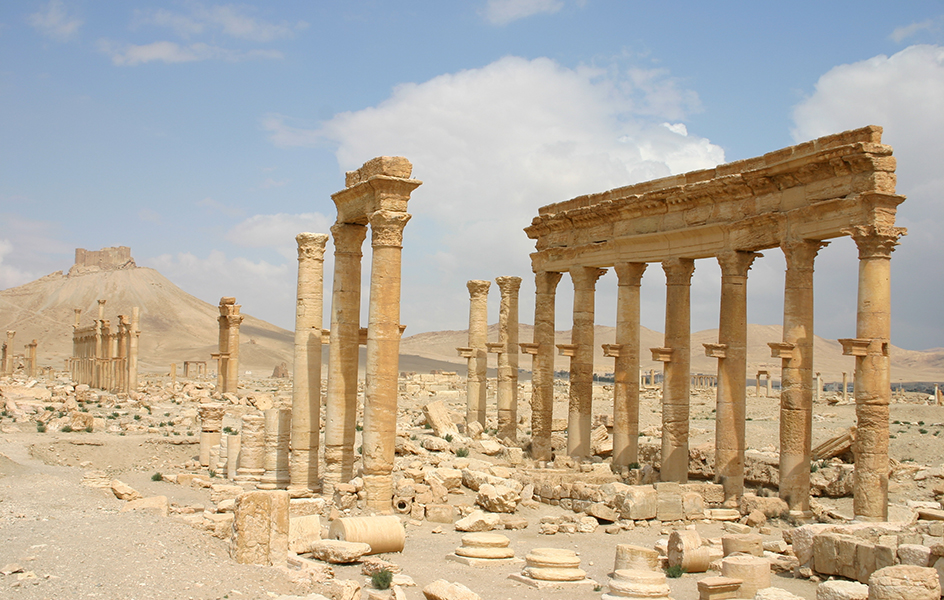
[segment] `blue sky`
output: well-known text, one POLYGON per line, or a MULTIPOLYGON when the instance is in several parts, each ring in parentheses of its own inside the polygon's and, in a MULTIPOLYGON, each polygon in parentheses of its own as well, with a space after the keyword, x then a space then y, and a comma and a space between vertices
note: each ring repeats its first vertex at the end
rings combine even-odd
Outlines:
MULTIPOLYGON (((343 187, 343 173, 378 155, 405 155, 424 184, 413 194, 404 244, 403 322, 408 334, 468 326, 467 279, 522 276, 521 322, 533 321, 533 286, 528 255, 534 245, 522 232, 540 206, 582 194, 769 152, 814 137, 869 124, 882 125, 899 161, 898 191, 910 198, 899 208, 899 224, 910 229, 893 258, 893 343, 913 350, 944 346, 942 243, 938 239, 944 220, 944 6, 939 2, 662 3, 592 0, 482 0, 471 2, 139 2, 58 0, 3 2, 0 17, 0 290, 70 266, 75 247, 131 246, 138 265, 155 267, 184 289, 214 304, 223 295, 235 295, 247 313, 293 328, 296 232, 327 232, 336 215, 329 195, 343 187)), ((816 278, 817 334, 850 338, 855 332, 856 252, 851 240, 840 238, 819 255, 816 278)), ((777 250, 754 263, 749 284, 749 321, 762 324, 781 323, 784 261, 777 250)), ((720 272, 714 261, 697 261, 693 289, 693 329, 717 327, 720 272)), ((658 265, 650 265, 643 284, 643 325, 663 330, 664 279, 658 265)), ((609 273, 598 282, 597 321, 615 324, 615 274, 609 273)), ((566 276, 559 285, 558 326, 569 329, 572 289, 566 276)), ((490 321, 497 321, 497 289, 493 286, 490 321)))

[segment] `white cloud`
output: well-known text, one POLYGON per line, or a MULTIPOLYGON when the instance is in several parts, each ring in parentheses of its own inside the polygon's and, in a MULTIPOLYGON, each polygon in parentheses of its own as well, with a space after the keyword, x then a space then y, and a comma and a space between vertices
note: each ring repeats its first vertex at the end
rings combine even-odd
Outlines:
POLYGON ((944 17, 938 17, 934 19, 929 19, 919 22, 912 23, 908 25, 895 28, 889 38, 898 43, 920 32, 927 31, 934 31, 939 30, 944 17))
POLYGON ((280 213, 267 215, 255 215, 234 226, 226 235, 226 239, 240 246, 257 248, 266 247, 274 248, 288 260, 297 257, 297 245, 294 237, 300 232, 327 233, 334 220, 319 213, 289 214, 280 213))
MULTIPOLYGON (((526 280, 522 293, 522 320, 529 321, 527 303, 532 243, 522 231, 541 206, 580 195, 689 170, 709 167, 723 161, 723 151, 705 139, 663 126, 665 120, 679 121, 697 98, 674 85, 666 85, 667 74, 659 72, 647 79, 642 73, 591 68, 567 69, 551 60, 508 57, 484 67, 440 76, 424 83, 399 85, 387 100, 372 108, 337 115, 318 129, 304 129, 282 115, 267 115, 263 122, 274 145, 311 146, 334 143, 341 168, 350 171, 376 155, 402 155, 412 160, 414 177, 426 182, 414 192, 409 211, 414 215, 404 234, 404 294, 412 299, 404 308, 404 321, 413 332, 462 326, 464 310, 455 310, 468 302, 465 280, 517 274, 526 280)), ((558 314, 567 315, 566 304, 558 314)))
POLYGON ((488 0, 485 9, 485 19, 495 25, 505 25, 511 22, 538 14, 552 14, 561 10, 565 4, 562 0, 488 0))
POLYGON ((202 43, 195 43, 183 46, 171 41, 160 41, 142 45, 116 43, 109 40, 99 40, 98 47, 100 51, 110 56, 113 64, 120 66, 134 66, 150 62, 179 63, 209 60, 224 60, 230 62, 237 62, 256 59, 283 59, 282 53, 274 50, 260 50, 238 51, 202 43))
POLYGON ((69 15, 62 0, 51 0, 45 9, 29 15, 27 19, 29 23, 42 34, 57 41, 64 42, 75 38, 83 22, 80 18, 69 15))
POLYGON ((940 233, 944 228, 944 174, 940 167, 940 158, 944 153, 944 46, 915 45, 890 56, 881 55, 856 63, 837 66, 819 78, 813 93, 795 108, 793 136, 799 141, 870 124, 884 126, 883 142, 893 146, 897 160, 898 192, 909 197, 898 209, 898 224, 910 229, 893 256, 893 342, 917 349, 943 345, 944 317, 928 299, 944 296, 944 271, 936 267, 944 261, 944 246, 940 241, 940 233))
POLYGON ((34 279, 33 274, 10 264, 5 264, 6 257, 13 254, 13 244, 9 241, 5 239, 0 239, 0 289, 5 289, 26 283, 34 279))
MULTIPOLYGON (((0 289, 19 286, 60 269, 67 268, 72 264, 73 248, 61 241, 63 236, 57 223, 30 220, 8 213, 0 213, 0 289)), ((27 197, 0 197, 0 206, 5 206, 8 201, 10 206, 31 201, 27 197)))
POLYGON ((293 38, 296 32, 306 29, 309 24, 303 21, 292 23, 285 21, 273 23, 250 15, 247 8, 233 5, 218 5, 209 7, 199 4, 190 5, 190 14, 177 13, 163 9, 148 11, 137 11, 135 17, 135 25, 146 24, 171 28, 180 36, 186 39, 210 31, 217 31, 234 38, 258 42, 270 42, 275 40, 293 38))

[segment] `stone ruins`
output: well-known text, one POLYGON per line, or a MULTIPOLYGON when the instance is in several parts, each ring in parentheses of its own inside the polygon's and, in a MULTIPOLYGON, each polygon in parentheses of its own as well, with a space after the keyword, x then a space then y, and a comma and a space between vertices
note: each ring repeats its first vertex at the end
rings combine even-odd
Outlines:
MULTIPOLYGON (((157 511, 229 541, 234 562, 276 567, 311 598, 401 600, 417 576, 425 597, 459 600, 493 597, 543 598, 547 590, 612 599, 673 597, 781 599, 940 598, 944 563, 944 466, 906 465, 889 458, 891 388, 889 374, 890 255, 905 230, 896 227, 895 159, 875 126, 826 137, 750 159, 543 206, 525 231, 537 246, 531 257, 536 287, 533 339, 518 340, 520 276, 497 276, 499 316, 489 341, 488 280, 469 280, 469 330, 454 346, 467 363, 467 377, 445 371, 400 373, 400 258, 410 195, 420 184, 405 157, 378 157, 346 175, 345 188, 332 196, 338 215, 330 233, 299 233, 294 354, 289 382, 281 364, 266 381, 239 376, 240 307, 232 296, 220 299, 217 381, 208 382, 205 361, 185 361, 182 382, 175 372, 136 379, 138 310, 112 330, 101 302, 93 326, 81 328, 76 310, 71 379, 43 395, 24 382, 19 393, 34 394, 36 430, 163 434, 177 448, 191 438, 196 455, 158 479, 205 494, 205 504, 142 495, 103 471, 87 471, 83 484, 110 489, 127 510, 157 511), (854 358, 854 424, 813 448, 813 421, 836 416, 814 414, 814 406, 842 409, 850 387, 845 373, 837 393, 813 369, 813 263, 819 249, 839 236, 851 236, 860 253, 856 336, 840 340, 844 353, 854 358), (747 279, 754 260, 775 248, 786 256, 783 335, 768 344, 782 371, 762 362, 747 378, 747 279), (698 259, 716 259, 721 268, 719 335, 702 350, 717 362, 717 373, 696 373, 691 369, 690 282, 698 259), (659 262, 666 275, 665 340, 648 352, 664 365, 661 372, 641 370, 640 295, 647 264, 659 262), (603 356, 613 359, 613 381, 594 381, 595 283, 611 267, 618 279, 615 343, 603 345, 603 356), (555 338, 555 296, 565 272, 573 285, 572 337, 566 344, 555 338), (748 408, 763 412, 780 447, 751 445, 748 408), (329 240, 335 248, 329 323, 324 328, 324 261, 329 240), (362 328, 362 247, 371 231, 367 326, 362 328), (520 353, 531 357, 532 381, 518 381, 520 353), (569 378, 555 378, 555 354, 568 358, 569 378), (386 572, 391 578, 389 591, 361 578, 386 572), (490 353, 498 375, 489 378, 490 353)), ((79 270, 126 264, 131 252, 123 247, 75 254, 79 270)), ((3 350, 1 395, 10 397, 12 350, 13 330, 3 350)), ((7 409, 25 417, 27 402, 8 401, 7 409)), ((35 343, 26 353, 35 374, 35 343)), ((942 402, 937 388, 930 405, 942 402)))
POLYGON ((138 341, 141 332, 139 328, 139 311, 137 307, 132 308, 132 316, 118 315, 118 326, 113 331, 110 320, 105 319, 105 300, 101 298, 98 302, 98 316, 89 327, 80 327, 81 309, 74 309, 75 320, 73 327, 73 351, 68 367, 75 382, 115 393, 127 393, 138 388, 138 341))
POLYGON ((722 270, 719 343, 706 345, 706 354, 719 359, 716 431, 716 473, 725 490, 725 504, 735 505, 743 493, 746 356, 746 288, 748 271, 761 250, 779 248, 787 259, 783 340, 770 343, 773 356, 782 359, 780 495, 795 514, 809 516, 810 462, 812 413, 813 264, 816 254, 831 238, 850 235, 859 249, 858 315, 856 337, 841 341, 845 353, 856 357, 855 383, 858 432, 855 447, 855 515, 861 519, 884 520, 887 516, 889 366, 890 256, 904 230, 894 226, 896 208, 905 198, 895 194, 895 163, 890 146, 881 144, 881 128, 867 127, 805 143, 756 158, 586 196, 543 207, 526 232, 537 244, 531 259, 536 281, 533 417, 534 459, 550 460, 550 410, 553 386, 554 294, 563 272, 569 273, 574 286, 573 347, 559 348, 571 356, 568 454, 579 459, 589 455, 595 283, 606 268, 613 267, 619 279, 617 341, 621 362, 616 372, 627 374, 615 385, 614 436, 631 447, 625 451, 616 441, 614 452, 627 462, 634 456, 635 424, 638 420, 639 294, 641 277, 649 262, 661 263, 666 276, 665 347, 652 349, 653 359, 664 362, 661 480, 686 483, 689 471, 690 317, 689 288, 696 258, 717 258, 722 270))

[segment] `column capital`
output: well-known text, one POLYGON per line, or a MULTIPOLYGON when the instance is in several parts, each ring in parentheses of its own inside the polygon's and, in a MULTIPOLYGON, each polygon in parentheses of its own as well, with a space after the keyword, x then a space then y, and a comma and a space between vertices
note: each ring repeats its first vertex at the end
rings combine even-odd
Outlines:
POLYGON ((717 257, 722 273, 722 277, 746 277, 755 259, 764 256, 760 253, 749 251, 726 250, 720 253, 717 257))
POLYGON ((617 275, 619 286, 640 286, 642 277, 647 267, 647 263, 619 263, 613 266, 617 275))
POLYGON ((788 241, 781 244, 781 250, 783 251, 786 261, 788 270, 812 270, 814 260, 819 250, 827 246, 829 242, 818 240, 801 240, 788 241))
POLYGON ((521 282, 521 278, 516 276, 498 276, 495 280, 500 290, 502 295, 505 295, 517 293, 520 287, 521 282))
POLYGON ((666 278, 666 285, 681 285, 688 286, 691 284, 691 280, 694 270, 694 259, 686 258, 671 258, 662 261, 662 265, 666 278))
POLYGON ((297 234, 296 239, 298 246, 298 261, 309 260, 323 260, 325 247, 329 236, 326 234, 304 232, 297 234))
POLYGON ((562 272, 544 271, 535 273, 536 293, 539 294, 554 294, 557 286, 562 276, 562 272))
POLYGON ((606 269, 594 267, 572 267, 569 272, 575 289, 593 289, 597 280, 606 272, 606 269))
POLYGON ((899 243, 899 238, 907 234, 907 228, 887 226, 870 225, 866 226, 854 226, 841 231, 850 236, 856 244, 859 252, 859 259, 878 258, 889 258, 894 249, 899 243))
POLYGON ((386 210, 379 210, 370 214, 369 219, 372 235, 371 247, 402 247, 402 237, 404 228, 412 216, 407 213, 390 211, 386 210))
POLYGON ((468 290, 472 299, 477 299, 486 296, 490 287, 491 282, 487 280, 469 280, 467 283, 468 290))
POLYGON ((337 222, 330 229, 333 237, 333 241, 335 248, 335 255, 344 253, 361 255, 361 248, 367 232, 367 226, 355 223, 347 223, 337 222))

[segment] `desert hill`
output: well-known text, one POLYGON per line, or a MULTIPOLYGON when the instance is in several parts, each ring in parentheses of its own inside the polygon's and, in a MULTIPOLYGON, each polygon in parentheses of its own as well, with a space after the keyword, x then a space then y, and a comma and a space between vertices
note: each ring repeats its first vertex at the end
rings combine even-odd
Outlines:
MULTIPOLYGON (((0 331, 16 330, 13 352, 22 354, 24 345, 36 338, 40 366, 62 367, 72 351, 72 327, 75 307, 82 310, 80 324, 87 327, 98 314, 98 299, 106 299, 105 318, 116 324, 118 314, 130 315, 132 306, 140 307, 141 329, 139 363, 141 372, 166 372, 171 364, 191 360, 206 360, 211 371, 216 367, 209 355, 218 349, 218 308, 181 290, 154 269, 137 267, 130 255, 130 248, 121 247, 89 252, 77 248, 75 265, 66 273, 56 272, 24 285, 0 291, 0 331)), ((283 362, 292 367, 293 333, 246 314, 241 329, 240 372, 250 371, 254 376, 269 376, 275 366, 283 362)), ((400 371, 453 370, 465 375, 466 360, 458 356, 455 348, 468 345, 466 330, 421 333, 401 339, 400 371)), ((944 349, 912 351, 892 347, 892 382, 944 381, 944 349)), ((753 378, 758 369, 769 369, 775 379, 779 377, 779 361, 771 358, 767 343, 781 340, 780 325, 748 325, 748 379, 753 378)), ((828 383, 840 381, 844 370, 852 381, 855 359, 843 355, 837 341, 815 337, 815 367, 828 383)), ((717 360, 704 356, 703 343, 717 341, 717 329, 692 333, 692 373, 715 374, 717 360)), ((595 371, 601 374, 613 372, 613 359, 604 357, 601 344, 615 342, 615 327, 596 326, 595 371)), ((663 334, 643 327, 641 331, 642 368, 660 370, 662 365, 651 360, 649 348, 663 345, 663 334)), ((519 331, 519 341, 531 341, 534 326, 521 324, 519 331)), ((557 331, 557 343, 569 343, 570 331, 557 331)), ((569 359, 556 357, 556 369, 569 370, 569 359)), ((522 354, 519 367, 527 372, 531 367, 530 358, 522 354)), ((489 341, 498 341, 498 325, 489 326, 489 341)), ((489 355, 490 377, 497 365, 496 355, 489 355)), ((360 365, 365 365, 365 352, 362 346, 360 365)), ((323 361, 327 364, 328 352, 323 352, 323 361)))

